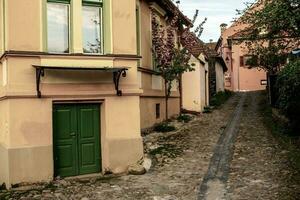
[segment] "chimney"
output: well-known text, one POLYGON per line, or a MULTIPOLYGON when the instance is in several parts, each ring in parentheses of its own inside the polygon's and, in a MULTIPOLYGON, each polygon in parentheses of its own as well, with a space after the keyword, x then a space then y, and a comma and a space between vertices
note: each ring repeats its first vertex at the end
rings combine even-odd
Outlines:
POLYGON ((226 29, 227 28, 227 24, 223 23, 220 25, 221 33, 222 35, 223 33, 226 29))

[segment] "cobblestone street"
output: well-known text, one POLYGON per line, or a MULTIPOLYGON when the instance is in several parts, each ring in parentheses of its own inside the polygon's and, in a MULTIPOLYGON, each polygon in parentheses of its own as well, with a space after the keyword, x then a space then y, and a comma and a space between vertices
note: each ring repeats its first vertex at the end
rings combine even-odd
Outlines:
POLYGON ((259 112, 259 104, 262 98, 260 93, 249 93, 244 96, 240 94, 236 94, 220 108, 210 113, 196 117, 186 125, 176 123, 177 131, 166 133, 152 133, 144 136, 145 154, 152 159, 151 169, 144 175, 107 175, 99 177, 86 178, 75 180, 56 180, 49 184, 47 183, 21 189, 14 189, 10 192, 0 192, 0 199, 21 199, 25 200, 38 199, 57 199, 66 200, 70 199, 89 200, 97 199, 102 200, 177 200, 209 199, 298 199, 300 189, 299 184, 290 178, 297 174, 287 166, 287 151, 282 149, 263 124, 262 116, 259 112), (232 149, 226 160, 221 161, 230 169, 224 169, 227 175, 222 180, 223 188, 215 187, 210 193, 222 193, 221 198, 213 198, 208 195, 199 196, 200 189, 215 159, 222 156, 217 154, 219 145, 229 145, 232 149), (228 125, 233 118, 240 104, 240 116, 237 122, 236 138, 220 140, 228 130, 228 125))

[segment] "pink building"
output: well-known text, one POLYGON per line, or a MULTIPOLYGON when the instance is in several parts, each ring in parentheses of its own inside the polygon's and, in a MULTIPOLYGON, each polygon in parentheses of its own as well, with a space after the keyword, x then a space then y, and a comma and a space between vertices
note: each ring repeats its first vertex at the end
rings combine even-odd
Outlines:
POLYGON ((260 69, 254 68, 250 69, 246 64, 247 60, 250 56, 248 51, 244 43, 237 42, 238 38, 239 40, 238 34, 245 26, 237 22, 232 25, 228 29, 226 24, 221 24, 221 36, 217 44, 216 48, 219 54, 221 54, 226 63, 228 70, 225 74, 225 88, 229 90, 236 91, 251 91, 262 90, 266 89, 266 72, 260 69))

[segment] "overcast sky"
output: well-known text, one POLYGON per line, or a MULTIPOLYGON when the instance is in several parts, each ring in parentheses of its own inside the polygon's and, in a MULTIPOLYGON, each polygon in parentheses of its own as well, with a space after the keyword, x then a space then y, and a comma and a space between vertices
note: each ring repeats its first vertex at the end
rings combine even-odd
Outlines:
POLYGON ((201 38, 204 42, 209 42, 210 39, 213 39, 213 41, 217 41, 220 36, 220 24, 225 23, 230 25, 234 17, 236 17, 236 9, 241 9, 245 8, 244 2, 250 0, 181 0, 180 8, 186 16, 187 15, 191 20, 193 17, 196 9, 200 10, 199 11, 198 22, 199 24, 205 17, 209 18, 204 26, 204 31, 201 38))

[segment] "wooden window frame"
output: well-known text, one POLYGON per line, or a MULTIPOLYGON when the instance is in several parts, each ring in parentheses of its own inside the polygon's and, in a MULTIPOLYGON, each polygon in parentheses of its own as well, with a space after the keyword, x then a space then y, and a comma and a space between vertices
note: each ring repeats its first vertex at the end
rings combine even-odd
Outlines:
POLYGON ((72 42, 71 38, 72 34, 72 30, 71 25, 72 27, 71 20, 72 22, 71 18, 72 14, 71 13, 71 0, 47 0, 46 3, 46 17, 47 15, 45 22, 46 22, 46 43, 45 41, 46 47, 44 47, 46 52, 49 52, 48 47, 48 21, 47 17, 48 18, 47 14, 48 16, 47 4, 50 3, 64 4, 68 5, 68 41, 69 51, 67 52, 53 52, 56 54, 70 54, 72 51, 72 42))
POLYGON ((161 115, 160 108, 161 108, 160 103, 156 103, 158 104, 155 104, 155 109, 156 119, 160 119, 161 115))
MULTIPOLYGON (((100 51, 99 53, 87 53, 83 52, 83 54, 90 55, 103 55, 104 53, 104 35, 103 17, 104 19, 103 12, 103 0, 99 0, 98 2, 89 0, 82 0, 82 8, 86 6, 93 7, 98 7, 100 12, 99 15, 101 23, 100 24, 100 38, 101 42, 100 51)), ((84 37, 83 32, 82 33, 82 37, 84 37)))

